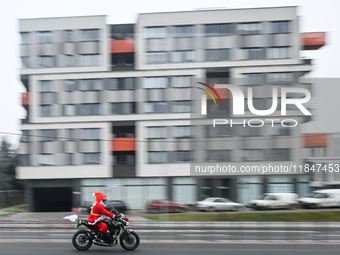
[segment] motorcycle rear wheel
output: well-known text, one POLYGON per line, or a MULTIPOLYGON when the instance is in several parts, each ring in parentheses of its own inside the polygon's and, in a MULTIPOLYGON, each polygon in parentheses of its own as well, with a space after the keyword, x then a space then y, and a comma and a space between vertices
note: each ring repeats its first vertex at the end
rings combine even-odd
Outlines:
POLYGON ((130 250, 130 251, 135 249, 139 246, 140 240, 138 235, 134 232, 130 232, 130 238, 126 233, 122 233, 120 236, 120 245, 126 250, 130 250))
POLYGON ((73 235, 72 242, 73 246, 77 249, 83 251, 88 250, 92 245, 92 240, 85 239, 87 236, 88 238, 88 232, 85 230, 79 230, 73 235))

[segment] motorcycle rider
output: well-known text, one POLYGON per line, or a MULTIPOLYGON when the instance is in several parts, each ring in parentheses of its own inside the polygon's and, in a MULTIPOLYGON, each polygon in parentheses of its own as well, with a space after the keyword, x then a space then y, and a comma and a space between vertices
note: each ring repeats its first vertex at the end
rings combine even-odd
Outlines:
POLYGON ((103 217, 103 215, 114 219, 115 215, 105 209, 105 206, 107 206, 107 197, 103 194, 99 192, 96 192, 92 194, 97 197, 96 198, 96 202, 92 207, 90 214, 88 218, 88 223, 95 226, 99 228, 98 237, 97 235, 97 240, 104 240, 105 238, 105 234, 107 230, 107 226, 104 222, 100 222, 103 217))

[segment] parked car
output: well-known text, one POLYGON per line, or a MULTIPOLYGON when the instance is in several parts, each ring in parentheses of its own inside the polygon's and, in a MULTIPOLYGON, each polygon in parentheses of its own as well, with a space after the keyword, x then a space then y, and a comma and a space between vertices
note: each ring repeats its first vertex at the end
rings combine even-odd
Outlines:
POLYGON ((237 211, 244 210, 245 206, 242 204, 236 203, 231 201, 231 200, 224 198, 214 197, 210 197, 196 203, 197 209, 203 211, 210 211, 208 212, 217 211, 222 211, 226 210, 237 211))
MULTIPOLYGON (((107 206, 104 208, 110 211, 112 206, 119 212, 124 213, 128 210, 128 206, 127 205, 124 201, 118 200, 108 200, 107 202, 107 206)), ((83 207, 87 207, 86 208, 88 214, 89 212, 90 214, 93 203, 89 201, 83 201, 83 207)))
POLYGON ((302 207, 307 208, 315 208, 336 207, 340 207, 340 189, 326 189, 324 190, 318 190, 313 192, 315 196, 311 197, 303 197, 299 199, 298 200, 298 201, 302 207))
POLYGON ((256 200, 251 200, 249 206, 249 207, 253 208, 257 210, 272 209, 293 209, 297 207, 298 205, 298 194, 294 193, 265 193, 262 199, 256 200))
POLYGON ((146 208, 147 212, 149 213, 168 212, 184 212, 188 210, 188 207, 180 204, 175 203, 169 200, 163 199, 159 199, 157 200, 153 200, 147 203, 146 208))

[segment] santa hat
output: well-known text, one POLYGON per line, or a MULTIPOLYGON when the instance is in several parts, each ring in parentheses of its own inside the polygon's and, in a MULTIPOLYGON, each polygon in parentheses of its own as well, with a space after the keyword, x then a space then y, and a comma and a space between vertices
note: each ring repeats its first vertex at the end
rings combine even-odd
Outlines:
POLYGON ((96 196, 96 202, 99 203, 100 203, 102 199, 106 198, 106 195, 105 195, 100 192, 95 192, 91 195, 96 196))

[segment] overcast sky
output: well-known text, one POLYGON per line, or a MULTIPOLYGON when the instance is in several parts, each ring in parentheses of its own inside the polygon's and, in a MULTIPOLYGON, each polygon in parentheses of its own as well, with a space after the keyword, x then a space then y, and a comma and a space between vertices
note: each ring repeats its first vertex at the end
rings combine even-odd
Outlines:
MULTIPOLYGON (((312 77, 325 78, 340 77, 338 64, 340 57, 340 17, 339 13, 340 1, 336 0, 242 0, 235 1, 217 0, 173 0, 169 1, 149 0, 126 0, 122 1, 112 0, 98 0, 94 1, 74 0, 60 0, 56 1, 46 0, 11 0, 2 4, 0 12, 0 23, 2 36, 1 41, 1 51, 0 72, 1 76, 0 109, 0 132, 20 133, 20 118, 25 117, 25 111, 22 107, 20 93, 25 91, 20 81, 19 76, 20 61, 19 56, 19 46, 20 40, 18 19, 33 18, 75 16, 92 15, 107 15, 107 23, 113 24, 128 23, 135 23, 139 13, 152 12, 185 11, 194 10, 198 8, 225 7, 232 9, 237 8, 247 8, 281 6, 299 6, 298 11, 300 18, 300 32, 310 32, 327 31, 327 45, 316 51, 301 51, 301 57, 308 57, 314 59, 312 77)), ((340 83, 338 87, 335 82, 329 82, 326 86, 317 86, 311 93, 315 97, 313 105, 317 111, 313 116, 313 121, 303 125, 303 132, 340 132, 340 118, 334 113, 338 113, 339 105, 340 83)), ((11 142, 17 143, 17 138, 13 136, 8 136, 11 142)))

